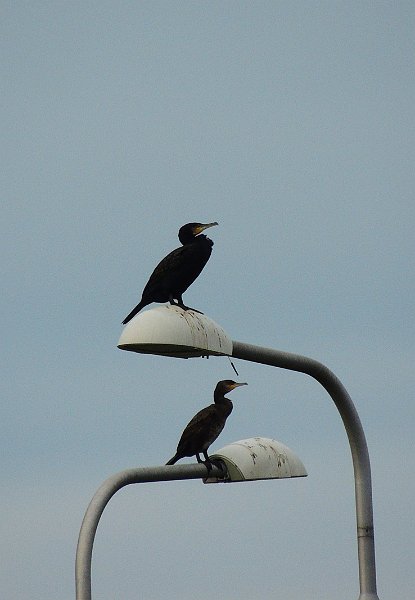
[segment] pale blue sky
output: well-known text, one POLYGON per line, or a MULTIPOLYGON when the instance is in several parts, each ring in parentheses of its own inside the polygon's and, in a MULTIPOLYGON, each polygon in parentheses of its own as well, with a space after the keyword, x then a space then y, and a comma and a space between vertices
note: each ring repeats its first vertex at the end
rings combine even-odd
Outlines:
MULTIPOLYGON (((234 339, 307 355, 324 362, 340 377, 354 400, 366 433, 372 464, 379 597, 411 600, 414 587, 414 335, 414 203, 415 9, 412 2, 41 2, 2 2, 3 166, 2 273, 3 370, 1 536, 1 576, 3 597, 23 600, 74 599, 74 560, 78 532, 86 506, 100 483, 112 473, 131 467, 163 464, 173 453, 184 425, 195 412, 210 402, 216 381, 234 376, 227 359, 181 360, 134 355, 117 350, 122 320, 137 301, 151 271, 161 257, 178 245, 177 228, 187 221, 220 222, 209 234, 215 242, 212 259, 184 298, 223 326, 234 339)), ((358 596, 353 479, 350 453, 341 420, 326 392, 306 376, 235 361, 241 377, 250 386, 233 394, 235 409, 214 448, 253 435, 276 437, 300 455, 310 475, 304 480, 206 487, 197 481, 131 487, 121 492, 105 510, 96 541, 93 566, 93 599, 250 600, 260 598, 349 600, 358 596)))

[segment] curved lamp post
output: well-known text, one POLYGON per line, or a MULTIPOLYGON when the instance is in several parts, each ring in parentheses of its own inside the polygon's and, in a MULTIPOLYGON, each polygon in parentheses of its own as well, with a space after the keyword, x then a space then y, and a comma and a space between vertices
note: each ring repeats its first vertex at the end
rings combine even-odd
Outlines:
POLYGON ((91 600, 91 568, 93 544, 100 518, 107 504, 117 491, 130 484, 192 479, 202 479, 206 483, 222 483, 271 479, 276 479, 308 476, 300 459, 284 444, 267 438, 257 437, 235 442, 217 451, 212 457, 213 467, 208 471, 206 465, 201 463, 137 468, 124 470, 108 478, 99 488, 91 500, 84 517, 80 531, 77 548, 75 569, 76 583, 76 600, 91 600))
POLYGON ((128 323, 121 335, 118 346, 121 349, 135 352, 187 358, 198 356, 222 355, 304 373, 314 378, 326 389, 337 407, 345 427, 351 449, 354 472, 359 574, 360 591, 359 600, 380 600, 377 596, 371 474, 369 455, 364 432, 356 409, 347 391, 334 373, 321 363, 308 357, 231 340, 221 327, 204 315, 189 310, 185 311, 175 306, 161 306, 141 313, 128 323))

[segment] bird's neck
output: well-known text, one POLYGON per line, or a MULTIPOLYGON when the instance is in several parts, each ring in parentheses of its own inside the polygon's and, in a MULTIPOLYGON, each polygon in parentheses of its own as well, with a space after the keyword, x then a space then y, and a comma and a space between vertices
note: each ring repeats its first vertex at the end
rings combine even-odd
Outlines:
POLYGON ((181 245, 186 245, 194 242, 198 240, 198 238, 203 236, 196 236, 191 233, 192 232, 188 232, 184 231, 186 232, 181 232, 179 235, 179 241, 183 244, 181 245))
POLYGON ((193 234, 189 233, 183 233, 179 235, 179 241, 183 244, 181 245, 186 245, 194 243, 199 243, 199 244, 207 241, 211 243, 212 246, 214 244, 213 243, 206 235, 202 234, 195 236, 193 234))
POLYGON ((215 403, 216 409, 218 413, 219 414, 226 419, 231 413, 233 409, 233 405, 231 400, 223 396, 216 398, 215 399, 215 403))
POLYGON ((233 406, 231 400, 228 398, 222 395, 214 395, 214 400, 215 404, 219 405, 228 406, 233 406))

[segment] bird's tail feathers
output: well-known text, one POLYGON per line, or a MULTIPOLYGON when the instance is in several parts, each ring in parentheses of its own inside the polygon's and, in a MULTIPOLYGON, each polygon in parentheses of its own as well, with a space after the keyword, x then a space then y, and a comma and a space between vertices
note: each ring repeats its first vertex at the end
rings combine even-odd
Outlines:
POLYGON ((165 464, 167 465, 171 465, 175 464, 180 457, 178 454, 176 454, 165 464))
POLYGON ((146 303, 144 303, 141 301, 127 316, 122 322, 123 325, 127 324, 145 305, 146 307, 146 303))

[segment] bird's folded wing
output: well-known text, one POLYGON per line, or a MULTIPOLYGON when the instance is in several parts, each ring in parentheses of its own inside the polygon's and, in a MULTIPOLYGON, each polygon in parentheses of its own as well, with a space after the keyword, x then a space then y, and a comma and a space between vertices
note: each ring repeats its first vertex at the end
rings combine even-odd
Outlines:
POLYGON ((192 248, 189 246, 184 246, 177 248, 164 257, 155 268, 151 277, 159 277, 167 272, 171 273, 173 271, 177 269, 183 268, 183 264, 185 264, 188 257, 190 258, 192 254, 192 248))
POLYGON ((215 405, 210 405, 200 411, 193 417, 184 430, 179 443, 187 442, 186 441, 191 438, 197 437, 205 433, 209 429, 212 424, 212 421, 216 421, 216 409, 215 405))

